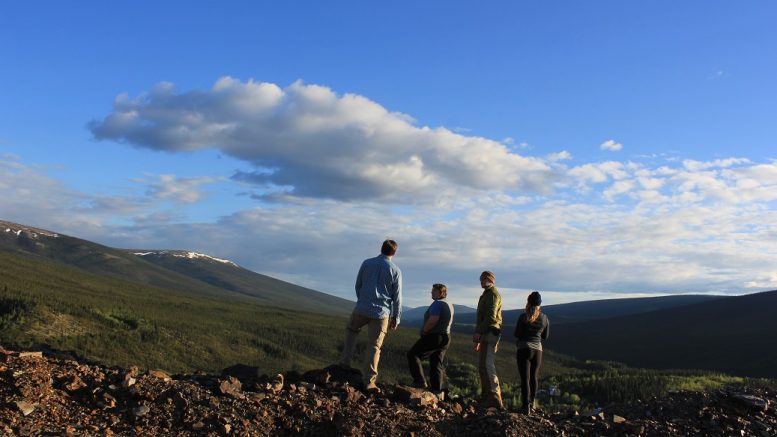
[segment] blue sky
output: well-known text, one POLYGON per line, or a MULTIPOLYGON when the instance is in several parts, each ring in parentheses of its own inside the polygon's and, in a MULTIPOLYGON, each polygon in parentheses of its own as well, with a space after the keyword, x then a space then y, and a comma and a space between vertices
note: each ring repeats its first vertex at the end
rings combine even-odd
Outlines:
POLYGON ((697 292, 742 293, 777 288, 776 214, 777 184, 777 39, 775 2, 565 2, 392 2, 379 5, 360 2, 209 3, 205 2, 2 2, 0 16, 0 217, 122 247, 192 249, 231 259, 251 269, 349 298, 359 260, 374 253, 387 235, 399 240, 408 304, 425 305, 430 283, 448 282, 455 302, 474 305, 479 271, 493 269, 511 307, 522 306, 527 289, 546 291, 549 303, 609 297, 697 292))

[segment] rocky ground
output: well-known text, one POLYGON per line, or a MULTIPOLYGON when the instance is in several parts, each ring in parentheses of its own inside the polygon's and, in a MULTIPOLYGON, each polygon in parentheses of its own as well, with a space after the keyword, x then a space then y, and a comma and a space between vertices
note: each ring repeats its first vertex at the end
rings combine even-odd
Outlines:
POLYGON ((334 367, 307 372, 303 375, 292 373, 270 377, 258 374, 257 369, 240 365, 225 369, 222 375, 169 375, 159 371, 139 373, 137 369, 118 369, 83 363, 60 357, 0 349, 0 430, 7 435, 144 435, 236 435, 240 436, 289 435, 333 436, 381 435, 437 436, 442 435, 546 436, 664 436, 677 435, 756 436, 763 437, 777 435, 777 393, 764 390, 745 392, 716 391, 711 393, 677 392, 663 398, 576 415, 541 412, 533 416, 495 409, 481 410, 473 399, 438 401, 431 393, 399 386, 383 386, 380 394, 365 394, 353 387, 359 376, 358 371, 334 367))

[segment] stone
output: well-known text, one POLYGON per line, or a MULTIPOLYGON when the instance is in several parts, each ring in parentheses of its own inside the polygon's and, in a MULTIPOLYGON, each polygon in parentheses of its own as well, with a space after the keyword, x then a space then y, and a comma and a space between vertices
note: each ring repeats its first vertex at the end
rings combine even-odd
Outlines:
POLYGON ((617 415, 614 414, 612 417, 612 422, 616 424, 626 423, 626 419, 624 417, 617 415))
POLYGON ((79 390, 82 388, 86 387, 86 385, 77 375, 73 375, 69 382, 63 387, 69 392, 74 392, 79 390))
POLYGON ((41 352, 20 352, 19 354, 19 358, 43 358, 43 353, 41 352))
POLYGON ((132 410, 132 411, 135 416, 136 417, 140 417, 144 416, 150 412, 150 408, 148 406, 144 405, 140 405, 132 410))
POLYGON ((769 401, 755 396, 742 393, 733 393, 729 395, 736 403, 757 411, 766 411, 769 406, 769 401))
POLYGON ((27 416, 36 410, 36 404, 24 401, 16 401, 15 404, 17 408, 21 411, 24 416, 27 416))
POLYGON ((426 407, 435 407, 439 399, 435 394, 421 388, 410 387, 403 385, 398 385, 394 387, 394 394, 393 399, 397 402, 408 403, 415 406, 426 407))
POLYGON ((161 380, 165 382, 171 382, 172 378, 166 372, 159 370, 153 370, 148 372, 149 377, 161 380))
POLYGON ((218 390, 223 395, 239 396, 241 393, 242 385, 239 379, 235 377, 230 376, 228 379, 222 380, 220 382, 218 390))
POLYGON ((276 394, 282 391, 284 386, 284 378, 282 374, 277 374, 270 382, 270 389, 276 394))

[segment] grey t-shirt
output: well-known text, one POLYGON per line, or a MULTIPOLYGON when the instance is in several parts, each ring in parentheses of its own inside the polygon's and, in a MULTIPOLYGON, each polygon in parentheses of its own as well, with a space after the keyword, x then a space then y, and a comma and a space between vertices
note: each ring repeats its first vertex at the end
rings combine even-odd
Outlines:
MULTIPOLYGON (((452 323, 454 311, 453 306, 444 299, 438 299, 433 302, 424 314, 424 326, 430 316, 439 316, 439 321, 427 334, 449 334, 452 323)), ((423 335, 423 326, 420 333, 423 335)))

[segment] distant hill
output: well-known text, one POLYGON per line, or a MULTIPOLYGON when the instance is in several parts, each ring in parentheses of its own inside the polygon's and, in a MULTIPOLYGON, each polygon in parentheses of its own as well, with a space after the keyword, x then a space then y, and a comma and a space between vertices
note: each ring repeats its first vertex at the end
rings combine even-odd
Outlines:
POLYGON ((547 344, 550 349, 584 359, 616 360, 634 366, 653 368, 690 368, 716 370, 739 375, 777 378, 777 350, 774 346, 777 333, 777 290, 749 295, 720 299, 646 313, 579 323, 564 324, 552 327, 551 338, 547 344))
POLYGON ((117 249, 50 231, 0 220, 0 250, 30 256, 43 258, 95 274, 106 275, 151 286, 184 291, 188 293, 213 296, 241 295, 257 299, 262 304, 335 315, 346 315, 350 313, 353 302, 253 272, 243 268, 230 261, 192 252, 175 250, 148 250, 144 251, 117 249))
MULTIPOLYGON (((427 306, 411 308, 403 310, 402 318, 404 323, 414 326, 416 325, 420 326, 423 321, 424 314, 429 307, 427 306)), ((476 313, 476 309, 468 306, 453 304, 454 310, 454 316, 457 317, 460 315, 476 313)))
POLYGON ((194 252, 180 251, 134 251, 129 252, 153 264, 219 288, 256 298, 263 304, 287 308, 292 308, 321 313, 347 315, 352 311, 354 303, 348 300, 309 289, 245 269, 230 261, 216 258, 194 252))
MULTIPOLYGON (((337 315, 325 306, 328 296, 255 274, 240 268, 229 261, 183 251, 130 251, 110 248, 45 230, 4 222, 0 226, 0 346, 71 352, 84 359, 113 366, 156 368, 175 372, 201 370, 217 371, 237 363, 257 366, 267 373, 323 367, 338 360, 347 316, 353 308, 353 302, 332 297, 332 303, 343 302, 337 315), (291 298, 278 287, 292 287, 291 298)), ((403 325, 389 334, 382 349, 381 381, 408 381, 406 352, 418 338, 417 329, 403 325)), ((477 361, 469 336, 454 335, 449 354, 451 367, 473 369, 477 361)), ((505 344, 497 360, 501 375, 512 382, 518 378, 514 363, 515 345, 505 344)), ((569 360, 549 353, 543 368, 547 375, 564 373, 569 360)), ((365 335, 361 335, 356 355, 363 354, 365 335)))
MULTIPOLYGON (((602 300, 577 302, 553 305, 543 306, 542 311, 549 316, 553 325, 588 321, 643 313, 728 298, 724 296, 696 295, 677 295, 671 296, 640 298, 608 299, 602 300)), ((466 330, 476 323, 476 313, 461 315, 454 320, 459 330, 466 330)), ((503 325, 507 327, 514 327, 519 316, 523 313, 523 309, 503 311, 503 325)))

